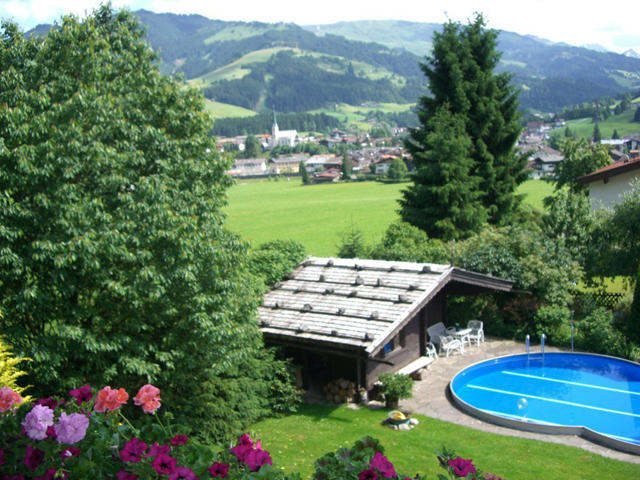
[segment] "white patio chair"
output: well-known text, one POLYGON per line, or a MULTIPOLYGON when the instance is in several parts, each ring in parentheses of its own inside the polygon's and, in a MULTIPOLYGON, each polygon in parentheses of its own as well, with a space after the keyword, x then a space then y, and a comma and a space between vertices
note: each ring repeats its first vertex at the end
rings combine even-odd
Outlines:
POLYGON ((444 349, 447 358, 451 352, 457 349, 462 353, 464 352, 463 347, 461 340, 453 338, 452 336, 440 336, 440 353, 444 349))
POLYGON ((479 347, 481 342, 485 342, 483 327, 483 322, 479 320, 469 320, 466 327, 472 330, 469 335, 471 339, 475 339, 479 347))

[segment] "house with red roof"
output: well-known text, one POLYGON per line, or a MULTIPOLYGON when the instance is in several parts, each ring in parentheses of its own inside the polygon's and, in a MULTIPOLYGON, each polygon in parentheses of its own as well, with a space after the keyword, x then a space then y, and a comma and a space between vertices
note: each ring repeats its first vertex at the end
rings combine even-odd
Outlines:
POLYGON ((588 186, 592 205, 592 209, 606 208, 620 202, 624 193, 628 191, 633 180, 640 181, 640 155, 623 161, 616 162, 601 168, 589 174, 579 178, 577 182, 588 186))

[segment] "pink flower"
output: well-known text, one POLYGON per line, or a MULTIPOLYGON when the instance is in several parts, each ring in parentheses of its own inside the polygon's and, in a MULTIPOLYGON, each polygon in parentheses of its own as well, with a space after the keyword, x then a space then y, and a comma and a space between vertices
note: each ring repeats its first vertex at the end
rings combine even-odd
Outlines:
POLYGON ((175 469, 177 464, 177 460, 169 455, 163 454, 158 454, 152 463, 152 467, 160 474, 172 474, 175 469))
POLYGON ((134 437, 124 445, 123 449, 120 452, 120 457, 123 462, 130 462, 135 463, 139 462, 144 455, 148 447, 146 443, 134 437))
POLYGON ((117 471, 116 476, 117 480, 137 480, 138 476, 134 474, 122 470, 118 472, 117 471))
POLYGON ((140 388, 140 389, 134 398, 135 405, 142 406, 143 411, 146 413, 153 413, 161 406, 160 399, 160 390, 156 387, 150 384, 147 384, 140 388))
POLYGON ((397 475, 393 465, 382 453, 376 452, 370 463, 370 468, 375 468, 383 477, 388 478, 393 478, 397 475))
POLYGON ((45 452, 41 450, 32 448, 30 445, 26 445, 26 451, 25 456, 22 462, 33 472, 42 462, 44 458, 45 452))
POLYGON ((476 473, 476 468, 472 463, 471 459, 467 460, 460 457, 456 457, 458 458, 448 460, 447 465, 453 468, 453 473, 458 477, 464 478, 470 473, 476 473))
POLYGON ((229 465, 217 462, 214 462, 212 466, 208 468, 208 470, 212 477, 217 477, 226 478, 229 469, 229 465))
POLYGON ((186 467, 177 466, 173 473, 168 476, 169 480, 182 480, 180 479, 189 480, 196 480, 197 478, 192 470, 186 467))
POLYGON ((377 480, 379 477, 375 471, 370 468, 361 472, 360 471, 359 477, 358 475, 359 480, 377 480))
POLYGON ((122 405, 126 403, 129 397, 128 393, 122 388, 116 390, 111 388, 110 386, 106 386, 98 392, 95 401, 94 410, 98 412, 113 411, 117 410, 122 405))
POLYGON ((16 405, 23 401, 22 397, 16 392, 14 392, 9 386, 5 386, 0 389, 0 412, 8 411, 16 405))
POLYGON ((90 385, 85 385, 79 388, 71 390, 69 393, 70 396, 75 398, 77 405, 81 405, 82 403, 90 401, 92 398, 92 391, 90 385))
POLYGON ((188 440, 188 436, 186 435, 176 435, 171 439, 171 443, 174 447, 175 446, 186 444, 188 440))
POLYGON ((24 427, 25 433, 28 437, 34 440, 44 440, 47 436, 47 427, 53 425, 53 418, 54 412, 48 407, 40 405, 35 405, 31 411, 26 415, 22 425, 24 427))
POLYGON ((73 444, 78 442, 84 439, 89 425, 89 420, 85 415, 78 413, 73 413, 68 415, 64 412, 62 412, 58 422, 54 427, 58 443, 73 444))

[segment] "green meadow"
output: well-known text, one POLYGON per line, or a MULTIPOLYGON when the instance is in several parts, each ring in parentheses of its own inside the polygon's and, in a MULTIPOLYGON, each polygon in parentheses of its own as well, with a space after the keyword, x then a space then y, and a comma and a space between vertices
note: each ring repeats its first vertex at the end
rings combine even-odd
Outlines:
POLYGON ((342 447, 351 447, 356 440, 368 435, 380 440, 386 455, 400 473, 412 476, 419 472, 431 479, 445 472, 438 465, 436 454, 444 446, 455 449, 460 456, 471 459, 481 469, 511 480, 553 479, 574 480, 594 479, 609 480, 640 478, 640 465, 628 463, 603 457, 575 447, 489 433, 419 415, 415 415, 421 423, 412 431, 394 431, 381 424, 387 414, 387 410, 352 409, 345 406, 315 405, 303 405, 297 413, 285 417, 265 420, 251 426, 252 433, 262 440, 263 447, 271 453, 274 466, 282 468, 286 473, 301 472, 302 478, 311 479, 313 471, 313 462, 324 454, 342 447))
MULTIPOLYGON (((284 177, 277 181, 261 180, 240 181, 228 191, 229 203, 225 210, 228 228, 240 234, 244 239, 256 244, 276 239, 293 239, 305 245, 309 254, 320 256, 331 256, 336 254, 342 233, 354 226, 363 232, 365 243, 378 242, 388 225, 399 218, 397 201, 408 183, 388 184, 373 182, 360 182, 303 186, 299 177, 293 177, 288 180, 284 177)), ((540 180, 529 180, 520 186, 519 192, 525 195, 525 200, 538 208, 542 209, 542 199, 553 191, 553 184, 540 180)))
MULTIPOLYGON (((611 138, 615 129, 620 136, 640 133, 640 123, 633 121, 634 110, 629 110, 618 115, 612 116, 605 120, 597 123, 603 139, 611 138)), ((593 135, 594 125, 591 118, 583 118, 565 122, 567 126, 580 137, 590 138, 593 135)))

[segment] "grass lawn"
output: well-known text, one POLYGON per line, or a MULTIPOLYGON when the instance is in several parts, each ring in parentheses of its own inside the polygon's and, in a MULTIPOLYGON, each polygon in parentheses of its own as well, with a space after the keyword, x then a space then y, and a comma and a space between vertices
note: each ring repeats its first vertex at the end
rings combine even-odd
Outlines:
POLYGON ((398 218, 396 201, 400 196, 400 190, 408 184, 386 184, 367 182, 303 186, 299 177, 294 177, 290 180, 241 182, 229 190, 229 204, 226 210, 228 217, 228 227, 233 231, 240 233, 242 237, 256 244, 275 239, 294 239, 305 245, 309 254, 324 256, 331 256, 337 253, 341 233, 354 224, 363 231, 366 242, 371 243, 378 241, 389 224, 398 218))
POLYGON ((413 476, 417 473, 426 474, 430 480, 443 471, 439 466, 434 452, 439 451, 443 445, 456 451, 460 456, 471 459, 484 471, 489 471, 509 480, 553 479, 574 480, 594 479, 605 480, 640 478, 640 465, 627 463, 599 456, 577 448, 533 440, 502 436, 479 431, 422 416, 417 416, 421 423, 412 431, 394 431, 381 425, 387 411, 365 409, 355 410, 342 406, 304 405, 297 414, 282 418, 263 420, 250 428, 262 441, 263 446, 270 452, 275 466, 284 468, 286 472, 300 472, 304 478, 311 478, 314 461, 321 456, 340 447, 347 447, 363 436, 369 435, 379 439, 385 448, 385 453, 399 472, 413 476))
MULTIPOLYGON (((303 186, 299 177, 294 177, 289 180, 270 181, 262 180, 241 181, 229 190, 229 204, 225 210, 228 216, 228 227, 253 243, 258 244, 275 239, 294 239, 304 244, 309 254, 320 256, 336 255, 341 234, 353 224, 363 232, 365 242, 370 244, 379 241, 388 225, 399 218, 397 212, 398 207, 397 200, 408 183, 388 184, 365 182, 303 186)), ((552 184, 538 180, 530 180, 521 185, 518 191, 525 194, 525 200, 538 208, 542 208, 542 198, 552 192, 552 184)))

